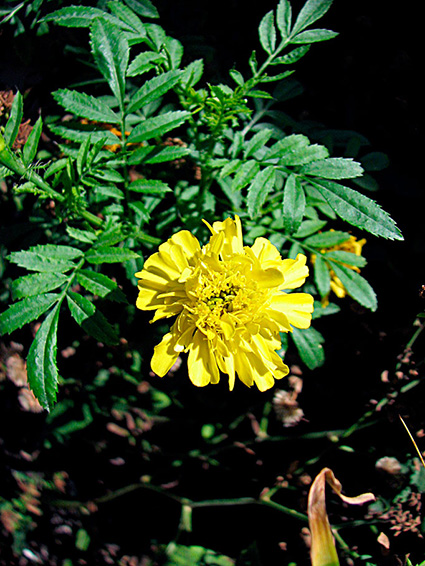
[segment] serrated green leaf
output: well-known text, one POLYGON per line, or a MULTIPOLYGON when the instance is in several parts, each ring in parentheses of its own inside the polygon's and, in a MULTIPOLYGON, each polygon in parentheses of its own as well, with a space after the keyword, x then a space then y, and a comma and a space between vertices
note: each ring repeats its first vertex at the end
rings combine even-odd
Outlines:
POLYGON ((116 170, 103 165, 102 168, 98 168, 90 171, 90 175, 94 178, 98 180, 110 183, 120 183, 124 182, 124 177, 116 170))
POLYGON ((306 202, 304 190, 297 176, 291 173, 286 180, 284 188, 283 205, 283 221, 285 232, 289 234, 296 232, 299 228, 303 219, 306 202))
POLYGON ((128 190, 136 192, 145 194, 158 195, 162 195, 168 192, 173 192, 167 184, 163 182, 158 180, 139 179, 134 181, 128 185, 128 190))
POLYGON ((116 25, 120 25, 120 20, 100 9, 89 6, 81 6, 73 5, 57 10, 46 16, 40 22, 50 22, 66 27, 89 27, 95 20, 102 19, 108 20, 116 25))
POLYGON ((125 195, 123 191, 112 185, 104 185, 102 186, 97 186, 95 190, 95 202, 102 202, 110 198, 121 200, 125 198, 125 195))
POLYGON ((300 169, 300 173, 320 177, 327 179, 340 179, 360 177, 363 173, 363 168, 359 163, 350 158, 327 158, 319 161, 314 161, 305 165, 300 169))
POLYGON ((127 236, 123 233, 121 224, 116 226, 109 224, 102 233, 98 234, 97 241, 94 243, 94 247, 101 246, 112 246, 125 240, 127 236))
MULTIPOLYGON (((327 260, 330 258, 342 263, 360 268, 364 267, 367 263, 367 259, 360 255, 342 250, 333 250, 325 253, 323 257, 327 260)), ((334 265, 333 261, 330 265, 334 265)))
POLYGON ((345 221, 355 226, 370 232, 371 233, 389 239, 394 239, 403 240, 403 236, 390 216, 373 200, 352 189, 331 181, 322 181, 316 180, 313 185, 326 200, 335 213, 345 221))
POLYGON ((277 7, 276 18, 276 23, 279 30, 281 34, 283 40, 289 36, 292 22, 292 9, 289 0, 280 0, 280 1, 277 7))
POLYGON ((125 80, 129 57, 129 45, 124 35, 118 27, 103 19, 94 19, 91 29, 90 40, 92 52, 98 68, 108 83, 111 90, 117 99, 121 108, 123 108, 125 91, 125 80))
POLYGON ((47 293, 35 297, 31 297, 23 299, 16 303, 10 306, 7 310, 0 314, 0 334, 9 334, 32 321, 36 320, 52 306, 58 299, 58 295, 54 293, 47 293))
POLYGON ((152 18, 152 19, 159 18, 159 14, 157 10, 153 4, 150 0, 124 0, 127 5, 138 14, 143 17, 152 18))
POLYGON ((24 276, 12 281, 11 289, 14 301, 25 297, 30 297, 51 291, 63 285, 70 278, 60 273, 37 273, 24 276))
POLYGON ((244 158, 247 159, 253 155, 260 149, 264 147, 269 140, 273 134, 273 130, 268 128, 264 128, 258 132, 248 141, 244 143, 244 158))
POLYGON ((275 182, 275 167, 269 166, 264 169, 257 174, 249 188, 248 187, 247 202, 248 212, 251 219, 256 218, 261 212, 261 208, 265 201, 269 192, 272 190, 275 182))
POLYGON ((321 297, 325 297, 329 294, 330 290, 330 281, 331 281, 329 269, 326 263, 323 258, 319 255, 317 255, 314 262, 314 280, 321 297))
POLYGON ((325 359, 323 346, 324 338, 317 330, 312 327, 300 330, 301 329, 294 328, 291 335, 295 344, 300 357, 307 367, 312 370, 323 365, 325 359))
POLYGON ((280 57, 275 58, 271 63, 273 65, 280 64, 289 65, 294 63, 301 59, 310 49, 310 45, 304 45, 293 50, 287 54, 280 57))
POLYGON ((219 174, 221 178, 224 178, 229 175, 234 173, 241 167, 242 161, 239 159, 233 159, 229 161, 221 168, 220 174, 219 174))
MULTIPOLYGON (((14 264, 32 271, 49 272, 55 272, 62 273, 74 268, 76 264, 71 260, 74 258, 64 255, 55 257, 53 250, 45 250, 46 246, 35 246, 26 251, 16 252, 12 252, 9 256, 9 260, 14 264)), ((83 253, 78 250, 80 257, 83 253)), ((58 246, 61 248, 66 246, 58 246)))
POLYGON ((67 111, 79 117, 86 118, 94 121, 115 124, 120 124, 120 117, 106 104, 100 99, 82 92, 78 92, 74 90, 62 89, 52 93, 52 95, 57 102, 67 111))
MULTIPOLYGON (((63 138, 74 142, 81 143, 85 141, 89 137, 91 138, 91 142, 94 143, 104 140, 102 145, 113 145, 118 144, 121 142, 120 138, 110 131, 104 129, 101 125, 91 124, 72 123, 72 127, 57 125, 49 125, 49 129, 54 133, 63 138)), ((65 150, 67 146, 63 145, 61 149, 65 150)))
POLYGON ((92 232, 75 228, 68 225, 66 228, 68 235, 78 241, 85 243, 92 244, 96 239, 96 235, 92 232))
POLYGON ((332 315, 337 313, 341 310, 339 306, 334 303, 328 303, 325 307, 318 301, 314 301, 314 310, 312 314, 312 319, 314 320, 326 316, 332 315))
POLYGON ((304 238, 313 234, 324 227, 327 223, 326 221, 317 219, 313 219, 309 220, 306 220, 302 222, 299 229, 295 234, 297 238, 304 238))
POLYGON ((131 10, 126 6, 120 2, 114 0, 107 3, 108 7, 112 13, 121 20, 121 22, 133 30, 140 40, 146 36, 146 32, 143 24, 139 17, 131 10))
POLYGON ((92 264, 113 263, 121 263, 131 259, 139 258, 139 255, 131 250, 127 248, 104 246, 99 246, 88 250, 85 254, 85 258, 88 262, 92 264))
POLYGON ((125 302, 126 300, 124 295, 118 287, 117 283, 105 275, 91 270, 82 269, 77 274, 77 280, 83 287, 91 293, 100 297, 115 300, 121 299, 121 302, 125 302))
POLYGON ((291 33, 291 37, 295 36, 300 32, 319 19, 328 11, 331 5, 333 0, 308 0, 304 5, 298 15, 291 33))
POLYGON ((239 191, 248 185, 260 171, 260 167, 257 161, 253 160, 249 160, 244 163, 240 168, 234 178, 231 184, 231 191, 235 192, 239 191))
POLYGON ((306 245, 320 249, 323 248, 328 248, 337 245, 341 244, 346 241, 350 239, 350 234, 347 232, 338 231, 334 230, 329 230, 329 231, 318 233, 311 236, 307 238, 304 242, 306 245))
POLYGON ((190 113, 186 111, 172 111, 147 119, 133 129, 127 140, 128 143, 137 143, 161 136, 184 123, 190 116, 190 113))
POLYGON ((360 304, 365 307, 373 311, 377 310, 377 300, 375 292, 367 281, 358 273, 348 267, 335 263, 333 263, 332 268, 336 275, 340 280, 342 284, 345 288, 348 294, 360 304))
POLYGON ((113 326, 109 323, 103 314, 97 309, 93 316, 90 317, 83 321, 82 326, 83 330, 98 341, 108 345, 114 345, 118 343, 119 337, 113 326))
POLYGON ((183 89, 187 89, 193 87, 198 83, 201 78, 203 74, 204 68, 204 63, 202 59, 197 59, 188 64, 183 71, 181 78, 180 83, 183 89))
POLYGON ((90 300, 83 296, 77 293, 70 291, 69 290, 66 296, 69 309, 72 316, 77 323, 81 326, 85 320, 86 320, 95 314, 96 308, 90 300))
POLYGON ((164 55, 152 52, 144 52, 137 55, 130 64, 127 71, 127 76, 131 77, 141 75, 155 68, 157 64, 164 61, 164 55))
MULTIPOLYGON (((247 94, 247 96, 250 96, 254 98, 262 98, 271 100, 274 98, 273 97, 269 92, 257 89, 253 90, 250 90, 247 94)), ((263 82, 266 82, 265 78, 263 82)))
POLYGON ((231 69, 229 72, 229 74, 234 81, 235 81, 238 86, 243 86, 245 82, 245 81, 241 73, 235 69, 231 69))
POLYGON ((137 165, 141 163, 153 164, 166 162, 180 159, 189 154, 190 152, 189 148, 176 146, 163 146, 159 145, 147 146, 147 145, 136 149, 128 156, 128 163, 132 165, 137 165))
POLYGON ((59 302, 54 309, 48 314, 37 331, 28 353, 27 362, 27 373, 29 386, 44 409, 50 412, 56 400, 56 396, 58 380, 58 371, 56 361, 58 320, 60 308, 59 302))
POLYGON ((166 36, 164 43, 164 48, 167 53, 169 63, 171 63, 171 69, 178 69, 181 63, 183 55, 183 45, 177 39, 166 36))
POLYGON ((340 34, 337 33, 330 30, 324 29, 314 29, 312 30, 308 30, 300 33, 291 39, 291 43, 298 44, 309 44, 329 40, 334 38, 340 34))
POLYGON ((135 202, 129 203, 129 208, 133 210, 138 218, 142 223, 147 223, 150 219, 150 215, 149 211, 143 203, 139 201, 135 202))
POLYGON ((263 48, 269 55, 275 51, 276 45, 276 31, 274 23, 274 16, 273 11, 269 11, 263 18, 260 23, 259 30, 259 36, 260 42, 263 48))
POLYGON ((289 166, 304 165, 311 162, 318 160, 327 158, 329 156, 329 152, 325 146, 316 144, 305 147, 299 147, 288 153, 279 159, 279 165, 289 166))
POLYGON ((18 90, 14 97, 9 117, 6 123, 4 131, 4 139, 7 144, 10 148, 15 141, 19 131, 19 127, 22 121, 23 115, 23 98, 21 93, 18 90))
POLYGON ((176 69, 166 72, 147 81, 144 84, 132 97, 126 109, 126 113, 128 114, 138 110, 144 106, 158 99, 175 86, 179 81, 181 77, 181 70, 176 69))
POLYGON ((280 140, 270 147, 269 151, 266 157, 267 159, 282 158, 294 151, 299 150, 306 147, 310 144, 310 140, 306 136, 299 134, 292 134, 280 140))
POLYGON ((31 131, 23 148, 22 157, 23 161, 26 166, 30 165, 34 160, 37 154, 38 146, 42 131, 42 120, 40 116, 31 130, 31 131))
MULTIPOLYGON (((280 81, 288 77, 294 73, 296 71, 292 70, 287 70, 289 71, 282 72, 278 74, 270 76, 269 75, 265 75, 261 78, 260 82, 263 83, 269 83, 271 82, 280 81)), ((273 98, 273 96, 270 97, 273 98)))

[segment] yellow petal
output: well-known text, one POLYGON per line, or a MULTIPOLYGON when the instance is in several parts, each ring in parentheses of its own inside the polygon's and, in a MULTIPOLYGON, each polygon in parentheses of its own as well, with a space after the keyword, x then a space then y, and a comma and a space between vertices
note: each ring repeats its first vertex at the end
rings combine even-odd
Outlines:
POLYGON ((290 259, 286 259, 282 261, 282 271, 284 275, 285 280, 282 289, 293 289, 299 287, 304 284, 305 280, 308 275, 309 271, 306 265, 306 256, 302 254, 298 254, 296 260, 290 259))
POLYGON ((311 323, 311 314, 314 310, 313 303, 313 298, 311 295, 304 293, 295 293, 287 294, 281 293, 273 296, 271 307, 267 310, 271 312, 275 311, 274 316, 278 312, 283 313, 286 317, 290 324, 298 328, 308 328, 311 323))
POLYGON ((162 378, 171 368, 175 362, 179 354, 179 353, 175 351, 174 346, 176 341, 176 337, 171 331, 164 336, 162 340, 154 349, 154 354, 151 361, 151 367, 153 372, 162 378))
POLYGON ((201 387, 211 383, 218 383, 219 379, 219 373, 216 361, 214 355, 211 351, 211 345, 209 340, 205 337, 203 333, 198 330, 194 334, 188 357, 188 365, 189 377, 194 385, 201 387))

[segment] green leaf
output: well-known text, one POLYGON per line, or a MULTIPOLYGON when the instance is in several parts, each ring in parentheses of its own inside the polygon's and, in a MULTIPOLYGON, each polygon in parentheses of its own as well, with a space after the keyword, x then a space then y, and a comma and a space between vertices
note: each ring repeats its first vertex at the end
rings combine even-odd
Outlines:
POLYGON ((289 0, 280 0, 280 1, 277 7, 276 19, 276 23, 279 30, 281 34, 282 39, 285 40, 289 36, 291 27, 292 19, 292 9, 289 0))
POLYGON ((337 33, 330 30, 324 29, 314 29, 312 30, 308 30, 298 34, 291 39, 291 43, 298 44, 309 44, 329 40, 334 38, 340 34, 337 33))
POLYGON ((72 316, 77 323, 81 326, 84 321, 94 315, 96 308, 90 300, 83 296, 77 293, 70 291, 66 294, 69 309, 72 316))
POLYGON ((166 72, 147 81, 144 84, 132 97, 127 107, 126 112, 128 114, 137 110, 158 99, 175 86, 179 82, 181 75, 181 70, 176 69, 166 72))
POLYGON ((390 162, 389 158, 385 153, 381 152, 371 152, 361 157, 360 161, 362 165, 366 171, 380 171, 388 167, 390 162))
MULTIPOLYGON (((361 268, 365 266, 367 262, 366 258, 360 255, 342 250, 336 250, 328 252, 324 255, 324 259, 328 260, 330 258, 339 262, 353 266, 361 268)), ((330 263, 333 267, 334 262, 330 263)))
POLYGON ((325 359, 323 346, 324 338, 317 330, 312 327, 305 329, 301 329, 293 328, 291 335, 301 358, 308 368, 312 370, 323 365, 325 359))
POLYGON ((229 74, 234 81, 235 81, 238 86, 243 86, 245 82, 245 81, 242 74, 238 71, 235 69, 231 69, 229 72, 229 74))
MULTIPOLYGON (((274 98, 273 97, 269 92, 257 89, 253 90, 250 90, 247 94, 247 96, 250 96, 254 98, 262 98, 271 100, 274 98)), ((264 82, 266 82, 265 78, 264 80, 263 78, 264 82)))
POLYGON ((77 116, 89 119, 94 121, 115 124, 120 123, 120 118, 111 110, 109 106, 99 99, 93 96, 73 90, 66 89, 62 89, 52 93, 55 100, 67 111, 77 116))
POLYGON ((247 159, 253 155, 267 143, 273 134, 273 130, 268 128, 264 128, 255 134, 249 141, 245 142, 244 147, 244 158, 247 159))
POLYGON ((341 244, 350 239, 350 234, 346 232, 331 230, 329 231, 318 233, 311 236, 307 238, 304 242, 306 245, 314 247, 319 249, 332 247, 341 244))
POLYGON ((142 223, 148 222, 150 219, 150 215, 149 211, 143 203, 139 201, 135 202, 129 203, 129 208, 133 210, 138 218, 142 223))
POLYGON ((181 78, 180 83, 183 89, 187 89, 194 86, 198 83, 202 76, 204 69, 204 63, 202 59, 197 59, 188 64, 183 71, 181 78))
POLYGON ((39 295, 35 298, 31 297, 23 299, 16 303, 10 306, 7 310, 0 314, 0 334, 9 334, 25 325, 37 319, 53 305, 58 299, 58 295, 54 293, 47 293, 45 294, 39 295))
POLYGON ((375 235, 390 239, 394 239, 403 240, 403 236, 390 216, 373 200, 352 189, 330 181, 324 181, 314 180, 314 186, 326 200, 331 208, 345 221, 355 226, 366 230, 375 235))
POLYGON ((96 20, 101 19, 108 20, 116 25, 121 23, 119 19, 98 8, 87 6, 79 6, 73 5, 55 11, 49 14, 42 19, 41 22, 50 22, 66 27, 88 27, 96 20))
POLYGON ((88 262, 92 264, 113 263, 121 263, 131 259, 139 258, 139 255, 131 250, 127 248, 104 246, 99 246, 91 249, 86 252, 85 257, 88 262))
POLYGON ((141 40, 146 36, 146 32, 143 24, 139 17, 130 9, 126 6, 120 2, 114 0, 107 3, 109 9, 113 13, 118 17, 125 26, 127 26, 133 30, 134 34, 136 34, 139 40, 141 40))
POLYGON ((40 403, 47 411, 53 408, 56 398, 56 394, 58 386, 58 373, 56 361, 58 320, 60 308, 59 302, 54 309, 49 313, 37 331, 28 353, 27 362, 27 373, 29 386, 40 403))
POLYGON ((18 90, 14 97, 9 118, 5 126, 4 133, 4 138, 6 143, 11 147, 15 141, 19 131, 19 127, 22 121, 23 115, 23 98, 20 92, 18 90))
POLYGON ((81 269, 77 274, 77 281, 89 292, 102 298, 117 300, 121 299, 121 302, 126 302, 125 296, 118 287, 117 283, 105 275, 91 270, 81 269))
POLYGON ((269 11, 263 18, 260 24, 259 29, 259 36, 260 42, 263 48, 269 55, 275 51, 276 45, 276 31, 274 23, 274 18, 273 11, 269 11))
POLYGON ((333 0, 308 0, 303 7, 299 13, 291 33, 291 37, 293 37, 313 23, 322 17, 329 9, 331 5, 333 0))
POLYGON ((256 175, 252 183, 248 189, 247 200, 248 212, 252 220, 255 218, 261 213, 261 208, 265 201, 268 194, 273 188, 275 181, 275 169, 272 165, 264 169, 256 175))
POLYGON ((376 295, 369 283, 357 272, 345 266, 333 262, 332 268, 336 275, 340 280, 349 295, 363 306, 373 311, 377 310, 377 300, 376 295))
POLYGON ((304 190, 297 176, 292 174, 287 177, 284 189, 283 204, 283 221, 285 232, 291 234, 297 231, 301 224, 304 215, 306 202, 304 190))
POLYGON ((40 116, 31 130, 31 131, 23 148, 22 158, 25 165, 27 166, 33 162, 37 154, 38 146, 42 131, 42 120, 40 116))
POLYGON ((190 112, 184 111, 172 111, 147 119, 133 129, 127 140, 128 143, 137 143, 161 136, 184 123, 190 116, 190 112))
POLYGON ((321 256, 317 255, 315 259, 314 266, 314 280, 321 297, 325 297, 329 294, 330 290, 330 283, 331 279, 330 276, 329 267, 321 256))
POLYGON ((324 227, 327 223, 326 221, 313 219, 311 220, 306 220, 302 222, 298 230, 295 234, 297 238, 304 238, 313 234, 324 227))
POLYGON ((167 184, 163 182, 158 180, 139 179, 134 181, 128 185, 128 190, 140 193, 154 195, 163 195, 167 192, 173 192, 167 184))
POLYGON ((231 191, 235 192, 239 191, 248 185, 260 171, 260 167, 257 161, 253 160, 249 160, 244 163, 240 168, 233 180, 231 184, 231 191))
POLYGON ((86 230, 82 230, 68 225, 66 228, 66 231, 70 237, 78 241, 85 243, 92 244, 96 239, 96 235, 92 232, 86 230))
POLYGON ((46 273, 37 273, 24 276, 12 281, 11 289, 14 300, 20 299, 26 297, 30 297, 51 291, 63 285, 70 278, 60 273, 48 272, 46 273))
POLYGON ((95 19, 91 27, 91 33, 90 35, 92 52, 98 68, 108 83, 113 93, 119 102, 120 108, 123 108, 125 92, 125 80, 129 57, 129 47, 124 35, 118 27, 103 19, 95 19))
POLYGON ((219 175, 222 179, 223 178, 236 172, 241 166, 242 161, 239 159, 233 159, 229 161, 227 161, 227 162, 221 169, 219 175))
POLYGON ((275 58, 271 63, 273 65, 278 64, 282 64, 289 65, 294 63, 301 59, 310 49, 310 45, 304 45, 291 51, 287 54, 280 57, 275 58))
POLYGON ((136 56, 130 64, 127 71, 127 76, 131 77, 140 75, 145 73, 155 68, 157 64, 164 61, 164 55, 152 52, 142 52, 136 56))
POLYGON ((310 143, 310 140, 306 136, 299 134, 292 134, 280 140, 270 147, 269 151, 266 157, 268 159, 280 158, 280 159, 293 152, 307 147, 310 143))
POLYGON ((49 272, 58 272, 62 273, 75 268, 75 263, 71 260, 83 255, 82 251, 66 246, 57 246, 49 245, 37 246, 33 247, 26 251, 16 252, 12 252, 8 257, 11 262, 32 271, 49 272))
MULTIPOLYGON (((85 141, 89 137, 91 138, 91 142, 95 143, 101 140, 103 141, 103 145, 111 145, 118 144, 121 142, 120 138, 108 130, 106 130, 101 125, 95 124, 90 124, 72 123, 70 127, 58 125, 49 125, 49 129, 54 133, 63 138, 74 142, 81 143, 85 141)), ((64 145, 60 148, 65 152, 67 146, 64 145)))
POLYGON ((294 73, 294 70, 287 70, 289 71, 282 72, 278 74, 270 76, 266 75, 262 76, 260 80, 261 83, 268 83, 276 81, 281 81, 281 80, 286 78, 294 73))
POLYGON ((189 148, 185 147, 160 145, 154 145, 150 146, 146 145, 138 148, 129 155, 128 159, 128 163, 132 165, 137 165, 141 163, 154 164, 177 160, 189 154, 190 152, 189 148))
POLYGON ((303 146, 295 149, 289 153, 279 159, 279 165, 290 166, 303 165, 320 159, 324 159, 328 157, 329 153, 326 147, 322 145, 313 144, 315 145, 303 146))
POLYGON ((141 16, 154 19, 159 17, 158 11, 150 0, 124 0, 127 5, 135 12, 141 16))
POLYGON ((96 186, 94 197, 95 202, 102 202, 110 198, 121 200, 125 198, 124 192, 120 189, 113 185, 104 185, 102 186, 96 186))
POLYGON ((83 330, 98 341, 108 345, 114 345, 118 343, 119 337, 113 326, 109 323, 103 314, 97 309, 94 315, 84 320, 81 326, 82 326, 83 330))
POLYGON ((363 172, 362 166, 357 162, 350 158, 328 158, 321 160, 312 162, 305 165, 301 168, 300 173, 320 177, 327 179, 336 179, 353 178, 362 176, 363 172))

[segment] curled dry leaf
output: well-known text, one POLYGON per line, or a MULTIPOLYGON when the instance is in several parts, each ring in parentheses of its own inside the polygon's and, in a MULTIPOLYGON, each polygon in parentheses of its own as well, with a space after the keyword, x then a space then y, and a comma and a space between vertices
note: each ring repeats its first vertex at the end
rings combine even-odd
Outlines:
POLYGON ((326 483, 328 483, 333 490, 345 503, 357 505, 376 500, 372 493, 364 493, 356 497, 348 497, 342 494, 342 485, 335 477, 330 468, 324 468, 316 477, 309 491, 308 504, 308 514, 311 537, 311 556, 312 566, 339 566, 338 558, 331 529, 326 510, 325 491, 326 483))

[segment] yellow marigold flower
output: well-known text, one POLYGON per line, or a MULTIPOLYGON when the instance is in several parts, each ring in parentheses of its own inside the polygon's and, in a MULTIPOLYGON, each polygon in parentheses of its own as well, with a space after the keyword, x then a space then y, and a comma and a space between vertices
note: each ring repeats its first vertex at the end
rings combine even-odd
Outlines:
POLYGON ((177 315, 174 325, 155 348, 151 364, 153 372, 162 377, 170 370, 181 352, 188 352, 188 374, 194 385, 201 386, 219 382, 221 372, 229 375, 229 389, 233 389, 236 375, 249 387, 255 383, 262 392, 272 387, 275 379, 283 378, 290 371, 276 352, 281 346, 279 332, 291 332, 293 327, 306 328, 310 326, 314 300, 311 295, 304 293, 284 293, 302 285, 308 274, 305 255, 299 254, 296 259, 283 259, 277 249, 266 238, 257 238, 252 247, 243 246, 241 221, 237 215, 234 220, 228 218, 222 222, 206 223, 212 234, 208 244, 201 247, 196 237, 186 230, 176 233, 145 261, 143 270, 137 273, 139 290, 136 306, 141 310, 156 310, 153 321, 177 315))
MULTIPOLYGON (((366 242, 366 239, 357 240, 356 236, 350 236, 350 238, 340 244, 330 247, 321 249, 321 252, 324 253, 332 251, 343 251, 353 253, 358 256, 361 256, 363 246, 366 242)), ((344 286, 333 270, 330 268, 330 276, 331 280, 330 283, 331 291, 333 291, 338 298, 343 298, 346 296, 347 292, 344 286)), ((341 264, 359 273, 360 269, 356 266, 351 265, 344 263, 341 264)), ((329 303, 329 295, 328 295, 322 299, 323 306, 327 306, 329 303)), ((312 264, 315 263, 316 256, 314 253, 311 257, 312 264)))

